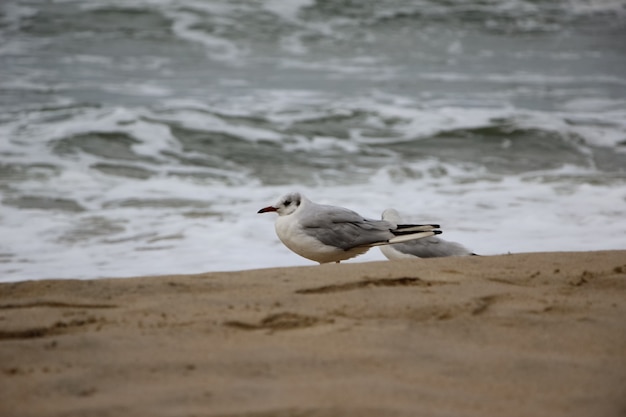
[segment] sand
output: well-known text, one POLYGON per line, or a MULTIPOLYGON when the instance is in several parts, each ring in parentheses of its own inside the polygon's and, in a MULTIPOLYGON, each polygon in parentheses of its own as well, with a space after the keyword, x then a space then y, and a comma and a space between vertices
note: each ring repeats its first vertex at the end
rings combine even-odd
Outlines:
POLYGON ((626 416, 626 251, 546 253, 330 265, 194 275, 91 280, 50 280, 0 284, 0 416, 360 416, 626 416))

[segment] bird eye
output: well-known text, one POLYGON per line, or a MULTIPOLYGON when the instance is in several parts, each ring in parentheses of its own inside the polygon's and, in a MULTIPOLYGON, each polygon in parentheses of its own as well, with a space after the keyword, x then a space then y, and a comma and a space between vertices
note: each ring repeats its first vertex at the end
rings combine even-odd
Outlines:
POLYGON ((288 206, 292 203, 290 202, 292 201, 288 200, 284 202, 285 206, 288 206))

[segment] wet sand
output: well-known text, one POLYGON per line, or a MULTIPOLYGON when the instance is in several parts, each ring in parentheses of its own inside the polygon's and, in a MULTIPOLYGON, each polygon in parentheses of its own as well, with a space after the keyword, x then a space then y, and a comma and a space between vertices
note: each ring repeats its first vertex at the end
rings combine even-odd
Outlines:
POLYGON ((89 280, 50 280, 0 284, 0 416, 318 416, 626 416, 626 251, 568 253, 544 253, 331 265, 191 275, 89 280))

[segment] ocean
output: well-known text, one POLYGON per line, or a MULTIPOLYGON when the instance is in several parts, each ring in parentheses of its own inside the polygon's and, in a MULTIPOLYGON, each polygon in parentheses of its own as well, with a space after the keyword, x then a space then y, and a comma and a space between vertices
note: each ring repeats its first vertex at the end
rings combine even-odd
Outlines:
MULTIPOLYGON (((442 224, 443 238, 459 242, 482 255, 543 251, 584 251, 626 248, 626 1, 609 0, 266 0, 135 0, 4 0, 0 6, 0 282, 50 278, 90 278, 192 273, 315 264, 288 251, 275 236, 272 214, 256 214, 288 191, 301 191, 313 201, 347 207, 375 219, 389 206, 398 209, 408 221, 442 224)), ((348 262, 385 260, 377 248, 348 262)))

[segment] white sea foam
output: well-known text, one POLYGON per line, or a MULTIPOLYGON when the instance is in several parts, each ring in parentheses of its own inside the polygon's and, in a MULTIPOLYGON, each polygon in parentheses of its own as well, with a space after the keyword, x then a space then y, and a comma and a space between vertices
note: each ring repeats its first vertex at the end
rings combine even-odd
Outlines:
POLYGON ((420 73, 415 76, 428 80, 435 80, 451 82, 484 82, 504 84, 552 85, 565 85, 569 84, 576 85, 582 83, 601 83, 618 86, 626 86, 626 80, 624 78, 606 74, 589 75, 581 76, 553 76, 540 73, 517 72, 506 74, 499 73, 479 74, 463 74, 455 72, 451 73, 440 72, 436 73, 420 73))
MULTIPOLYGON (((199 199, 206 203, 209 213, 190 217, 183 214, 194 209, 120 208, 99 209, 93 206, 88 213, 62 213, 37 210, 4 210, 2 226, 4 236, 13 236, 9 245, 1 244, 2 253, 16 253, 17 261, 0 265, 5 280, 54 277, 75 278, 197 272, 311 264, 290 252, 280 244, 273 231, 273 217, 257 215, 256 211, 293 187, 264 187, 256 185, 234 189, 185 185, 174 181, 159 180, 148 185, 139 181, 119 183, 98 199, 102 204, 140 196, 164 198, 199 199), (122 225, 125 231, 104 238, 94 235, 73 244, 58 245, 77 218, 84 218, 100 216, 122 225)), ((624 187, 579 185, 563 186, 520 177, 497 180, 490 179, 460 184, 454 176, 416 181, 401 181, 382 173, 368 184, 338 187, 296 187, 317 201, 349 207, 369 217, 377 217, 384 208, 393 205, 414 221, 442 223, 446 238, 461 242, 480 254, 532 251, 592 250, 625 248, 626 216, 624 187)), ((352 261, 383 260, 379 252, 373 251, 352 261)), ((63 181, 76 185, 76 179, 65 175, 63 181)), ((94 192, 87 200, 98 197, 94 192)))
MULTIPOLYGON (((412 168, 423 173, 421 179, 399 179, 386 168, 366 183, 341 186, 309 187, 270 187, 254 184, 232 188, 217 185, 208 187, 163 178, 150 181, 126 181, 111 185, 108 190, 92 191, 84 200, 92 202, 89 212, 73 213, 8 209, 3 212, 2 233, 16 237, 0 245, 0 252, 17 254, 18 260, 0 265, 4 280, 35 279, 50 277, 80 278, 197 272, 270 267, 284 265, 307 265, 311 263, 291 253, 280 244, 273 231, 273 215, 256 215, 258 209, 273 202, 286 191, 297 188, 316 201, 348 207, 368 217, 377 218, 386 207, 397 207, 409 220, 441 223, 447 239, 460 242, 483 255, 513 252, 624 249, 626 226, 625 192, 622 186, 604 186, 544 181, 545 172, 504 178, 485 177, 483 170, 461 169, 431 161, 412 168), (59 245, 59 240, 72 241, 68 231, 78 218, 86 221, 94 217, 102 217, 124 229, 106 236, 88 235, 72 244, 59 245), (198 209, 187 205, 177 208, 106 206, 117 201, 126 201, 137 197, 199 201, 198 209), (432 175, 442 169, 448 172, 445 176, 432 175)), ((74 186, 86 179, 66 173, 60 180, 74 186)), ((384 260, 376 250, 352 261, 384 260)), ((571 174, 581 173, 579 168, 570 167, 571 174)), ((80 187, 85 193, 90 187, 80 187)))
POLYGON ((315 5, 315 0, 268 0, 263 2, 263 7, 278 16, 288 21, 298 21, 298 14, 303 8, 315 5))
POLYGON ((176 11, 168 11, 165 15, 174 21, 172 29, 177 36, 186 40, 203 45, 206 49, 208 56, 213 59, 220 61, 225 61, 234 64, 238 64, 243 57, 248 53, 234 42, 224 38, 212 35, 204 31, 194 28, 202 26, 206 22, 201 16, 196 13, 192 13, 176 11))
POLYGON ((157 85, 145 83, 140 84, 132 83, 114 83, 116 84, 103 85, 99 87, 104 91, 113 92, 125 95, 135 95, 145 97, 166 97, 172 94, 172 90, 157 85))

